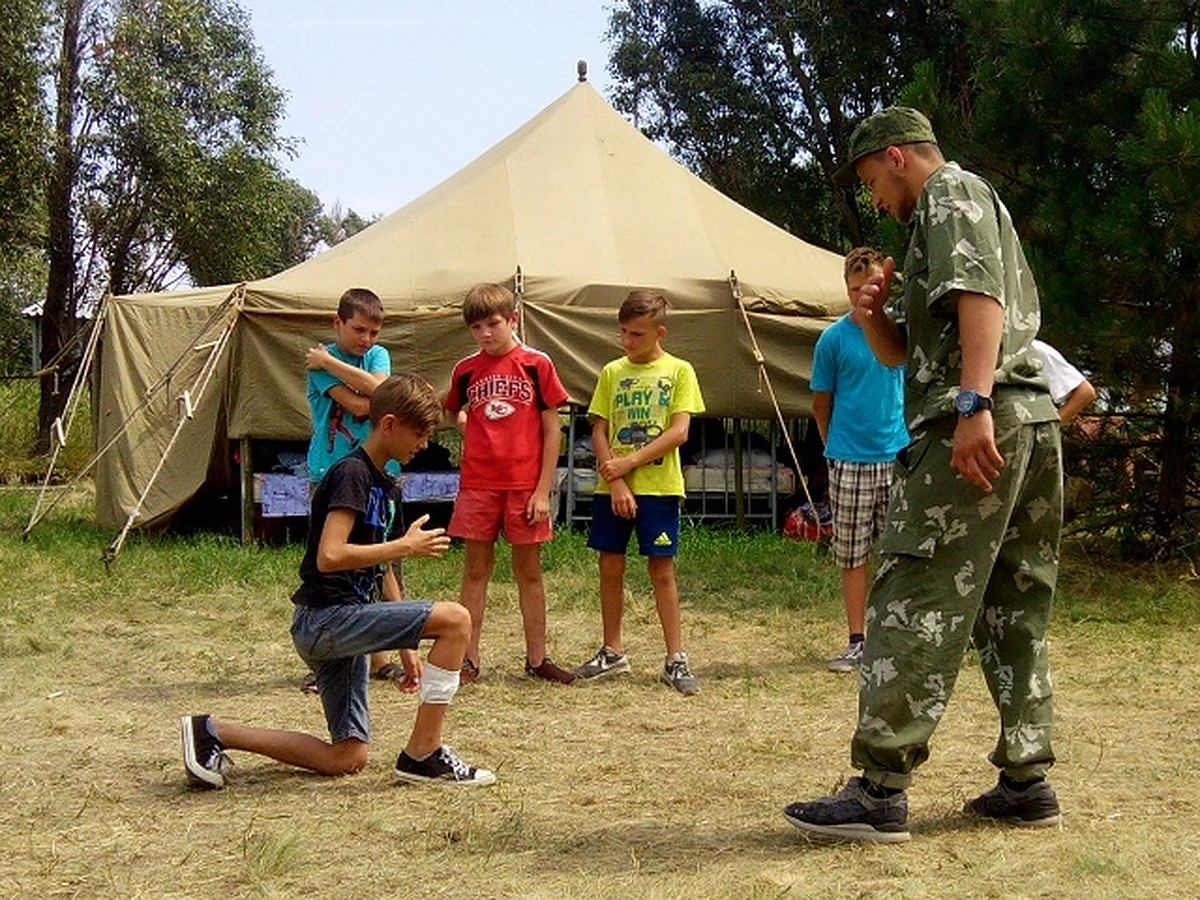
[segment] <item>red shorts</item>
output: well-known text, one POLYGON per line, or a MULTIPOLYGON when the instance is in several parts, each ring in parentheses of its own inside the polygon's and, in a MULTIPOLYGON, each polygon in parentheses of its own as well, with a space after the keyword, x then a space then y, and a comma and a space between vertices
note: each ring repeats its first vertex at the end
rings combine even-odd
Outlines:
POLYGON ((550 540, 552 536, 552 525, 549 519, 531 524, 526 518, 525 512, 532 490, 459 489, 447 533, 453 537, 468 540, 495 542, 502 530, 509 543, 514 545, 539 544, 550 540))

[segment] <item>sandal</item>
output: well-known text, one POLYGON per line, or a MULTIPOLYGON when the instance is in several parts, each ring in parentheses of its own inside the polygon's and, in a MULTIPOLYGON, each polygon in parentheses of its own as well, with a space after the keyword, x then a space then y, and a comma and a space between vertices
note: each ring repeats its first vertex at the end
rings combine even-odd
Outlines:
POLYGON ((460 671, 460 685, 467 685, 472 683, 479 679, 481 671, 478 665, 468 658, 464 658, 460 671))
POLYGON ((392 662, 387 662, 371 674, 371 678, 375 680, 386 681, 401 681, 405 678, 403 667, 392 662))

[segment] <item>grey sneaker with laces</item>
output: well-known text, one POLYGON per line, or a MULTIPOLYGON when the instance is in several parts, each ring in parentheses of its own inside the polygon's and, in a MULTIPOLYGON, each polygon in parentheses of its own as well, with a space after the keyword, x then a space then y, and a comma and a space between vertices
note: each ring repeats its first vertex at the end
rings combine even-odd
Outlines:
POLYGON ((445 744, 423 759, 417 760, 402 751, 398 757, 394 773, 397 779, 404 782, 418 784, 445 784, 465 786, 484 786, 493 784, 496 779, 491 771, 466 764, 445 744))
POLYGON ((1028 784, 1022 789, 1015 787, 1002 773, 996 786, 966 803, 963 809, 965 815, 994 820, 1021 827, 1050 827, 1062 822, 1061 810, 1053 787, 1044 779, 1028 784))
POLYGON ((619 653, 608 646, 603 644, 593 658, 577 667, 574 671, 576 677, 583 680, 590 680, 630 672, 630 665, 625 654, 619 653))
POLYGON ((690 670, 686 652, 680 651, 667 659, 658 679, 671 686, 680 693, 688 696, 700 693, 700 683, 690 670))
POLYGON ((220 741, 208 731, 209 715, 181 716, 180 723, 183 757, 188 779, 192 784, 205 789, 219 789, 225 786, 225 773, 233 764, 220 741))
POLYGON ((832 672, 847 673, 853 671, 861 665, 863 653, 863 641, 850 642, 842 653, 828 662, 827 669, 832 672))
POLYGON ((874 796, 870 791, 871 783, 862 777, 852 777, 838 793, 812 801, 793 803, 784 809, 785 818, 808 836, 818 840, 884 843, 896 843, 911 840, 907 827, 907 798, 903 790, 886 797, 874 796))

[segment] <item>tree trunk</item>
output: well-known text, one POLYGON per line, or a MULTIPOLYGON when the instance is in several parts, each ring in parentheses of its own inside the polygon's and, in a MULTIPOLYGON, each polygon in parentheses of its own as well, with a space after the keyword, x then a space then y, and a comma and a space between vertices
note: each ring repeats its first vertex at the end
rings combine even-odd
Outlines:
MULTIPOLYGON (((76 331, 77 299, 73 190, 79 165, 74 130, 79 97, 79 73, 81 61, 80 33, 84 0, 66 0, 63 7, 62 39, 56 82, 56 116, 47 199, 48 226, 47 231, 48 279, 42 318, 42 366, 54 359, 76 331)), ((37 451, 44 454, 50 450, 51 425, 65 407, 74 364, 65 358, 58 369, 42 377, 38 419, 37 451)))
POLYGON ((1189 487, 1196 465, 1193 440, 1200 431, 1200 369, 1195 362, 1200 351, 1200 312, 1197 308, 1200 290, 1193 290, 1193 295, 1179 306, 1177 327, 1172 331, 1171 350, 1161 448, 1161 468, 1157 512, 1160 534, 1169 544, 1191 527, 1187 521, 1189 502, 1197 499, 1189 494, 1189 487))

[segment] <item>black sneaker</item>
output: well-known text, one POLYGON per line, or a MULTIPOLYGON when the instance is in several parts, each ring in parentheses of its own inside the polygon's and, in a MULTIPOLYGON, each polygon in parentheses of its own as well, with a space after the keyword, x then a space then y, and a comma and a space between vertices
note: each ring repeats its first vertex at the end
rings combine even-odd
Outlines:
POLYGON ((184 763, 188 778, 192 784, 205 789, 219 789, 225 785, 224 774, 233 763, 224 751, 223 745, 207 730, 208 715, 181 717, 180 724, 184 763))
POLYGON ((1062 819, 1060 807, 1053 787, 1044 779, 1031 783, 1023 789, 1014 788, 1002 773, 996 786, 965 804, 963 810, 964 815, 995 820, 1021 827, 1046 827, 1058 825, 1062 819))
POLYGON ((398 758, 394 772, 397 779, 409 783, 421 784, 440 783, 483 786, 493 784, 496 778, 491 771, 467 765, 449 747, 442 745, 425 759, 417 760, 402 751, 398 758))
POLYGON ((867 790, 867 779, 855 776, 836 794, 813 801, 792 804, 784 809, 785 818, 808 836, 823 840, 892 843, 909 841, 910 836, 907 826, 907 801, 905 792, 900 791, 887 798, 872 797, 867 790))

